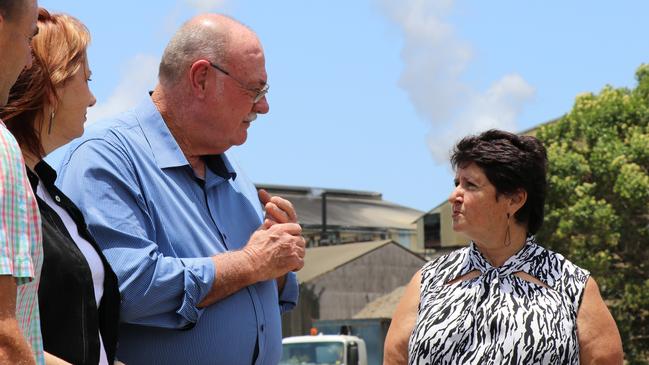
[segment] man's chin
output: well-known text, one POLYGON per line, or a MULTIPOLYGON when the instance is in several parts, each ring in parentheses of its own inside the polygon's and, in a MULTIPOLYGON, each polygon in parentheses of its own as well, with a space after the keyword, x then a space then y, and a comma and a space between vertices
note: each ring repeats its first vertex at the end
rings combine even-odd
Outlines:
POLYGON ((239 145, 243 145, 246 142, 247 138, 247 132, 244 132, 243 135, 239 136, 239 138, 235 141, 234 145, 239 146, 239 145))

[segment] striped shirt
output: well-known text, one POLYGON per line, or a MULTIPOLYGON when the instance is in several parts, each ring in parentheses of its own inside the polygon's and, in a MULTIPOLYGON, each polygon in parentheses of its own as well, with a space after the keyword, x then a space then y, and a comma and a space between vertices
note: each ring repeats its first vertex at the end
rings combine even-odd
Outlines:
POLYGON ((38 206, 26 176, 24 161, 18 145, 15 139, 0 120, 0 275, 12 275, 16 280, 17 285, 16 308, 16 318, 26 340, 30 344, 35 355, 37 364, 44 364, 38 301, 38 287, 42 263, 41 225, 38 206))

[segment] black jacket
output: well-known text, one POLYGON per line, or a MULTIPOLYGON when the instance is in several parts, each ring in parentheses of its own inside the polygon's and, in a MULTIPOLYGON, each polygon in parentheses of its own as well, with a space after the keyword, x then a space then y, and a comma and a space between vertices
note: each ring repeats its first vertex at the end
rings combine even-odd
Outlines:
POLYGON ((42 223, 44 257, 39 288, 39 304, 44 350, 73 364, 98 365, 100 352, 99 331, 102 338, 110 365, 114 361, 117 343, 120 297, 116 277, 94 239, 88 231, 81 212, 55 185, 56 172, 42 160, 35 167, 36 174, 28 170, 29 179, 35 194, 39 176, 54 201, 68 213, 77 225, 78 233, 94 247, 102 261, 105 274, 103 296, 98 309, 95 298, 91 270, 85 258, 69 234, 58 214, 41 199, 37 197, 42 223))

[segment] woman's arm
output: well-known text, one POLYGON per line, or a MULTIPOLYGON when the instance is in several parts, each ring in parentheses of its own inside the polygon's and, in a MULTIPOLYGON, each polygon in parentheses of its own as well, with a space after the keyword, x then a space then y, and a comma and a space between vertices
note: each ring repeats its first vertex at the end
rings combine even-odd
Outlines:
POLYGON ((408 342, 416 321, 420 297, 420 291, 421 273, 419 270, 413 277, 407 286, 401 299, 393 315, 391 324, 386 337, 384 348, 384 365, 399 365, 408 363, 408 342))
POLYGON ((611 365, 623 364, 623 353, 621 339, 615 322, 600 294, 597 284, 594 279, 589 278, 585 288, 583 299, 578 312, 577 321, 577 328, 580 351, 580 363, 590 365, 602 364, 611 365))

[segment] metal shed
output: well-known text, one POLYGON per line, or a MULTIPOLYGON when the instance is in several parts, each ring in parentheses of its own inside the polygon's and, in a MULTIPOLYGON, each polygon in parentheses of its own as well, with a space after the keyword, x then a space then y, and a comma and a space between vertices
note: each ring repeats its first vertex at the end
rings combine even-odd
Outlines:
POLYGON ((307 249, 304 268, 297 273, 300 283, 300 298, 298 306, 283 317, 283 336, 291 336, 307 334, 314 320, 350 319, 369 303, 408 283, 412 276, 425 262, 424 258, 391 240, 384 240, 313 248, 307 249))

